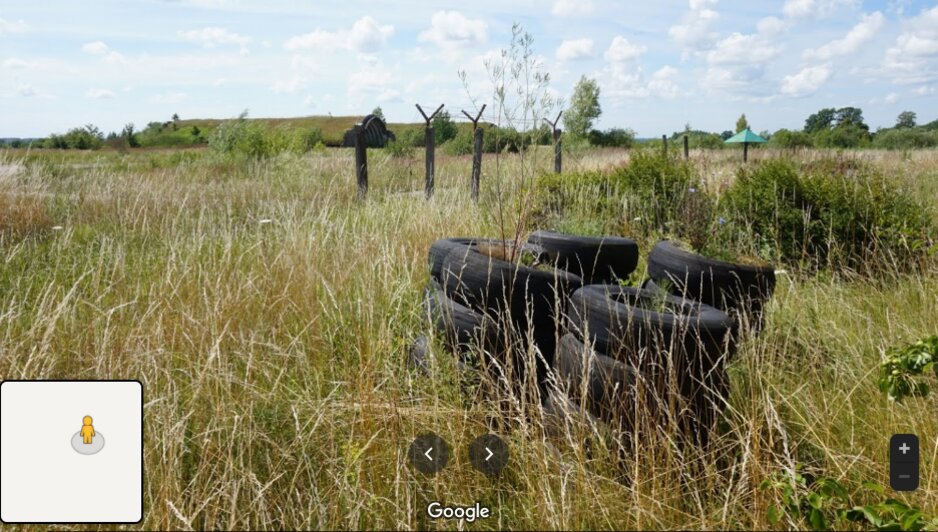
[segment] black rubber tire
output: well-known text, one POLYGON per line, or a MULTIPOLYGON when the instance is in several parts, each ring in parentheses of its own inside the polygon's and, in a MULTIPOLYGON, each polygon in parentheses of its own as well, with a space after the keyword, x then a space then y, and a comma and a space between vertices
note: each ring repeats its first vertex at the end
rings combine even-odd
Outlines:
POLYGON ((722 311, 701 303, 658 291, 610 285, 589 285, 578 290, 571 296, 568 313, 571 330, 584 342, 589 341, 596 352, 632 366, 645 377, 654 393, 663 398, 671 396, 683 398, 683 402, 674 413, 683 428, 696 435, 699 442, 705 443, 719 406, 725 402, 728 388, 725 365, 734 350, 735 320, 722 311), (659 301, 671 311, 663 312, 643 307, 659 301))
POLYGON ((558 267, 581 277, 585 284, 597 284, 613 282, 617 279, 625 278, 634 271, 638 263, 639 251, 637 243, 630 239, 615 236, 593 237, 578 236, 548 231, 536 231, 529 236, 528 242, 540 247, 551 262, 558 267))
MULTIPOLYGON (((468 246, 472 247, 476 247, 480 244, 488 244, 497 245, 503 242, 500 240, 488 238, 466 237, 458 237, 454 238, 446 238, 437 240, 431 244, 428 254, 428 260, 431 278, 440 281, 441 279, 440 275, 444 258, 450 251, 468 246)), ((532 253, 540 260, 544 252, 535 245, 525 244, 522 246, 523 252, 532 253)))
POLYGON ((635 414, 636 386, 640 375, 635 368, 604 355, 599 354, 586 346, 572 334, 568 333, 561 338, 557 350, 555 369, 559 380, 568 397, 576 401, 583 401, 590 413, 606 421, 627 421, 630 427, 634 421, 631 417, 635 414))
POLYGON ((724 311, 740 312, 749 315, 748 321, 757 329, 761 327, 764 302, 773 293, 776 283, 774 268, 736 264, 712 259, 687 251, 669 241, 662 241, 655 246, 648 257, 648 274, 660 286, 667 286, 671 293, 691 298, 724 311))
MULTIPOLYGON (((479 251, 474 245, 463 245, 452 250, 444 257, 441 272, 441 281, 445 294, 457 302, 492 317, 501 322, 505 316, 510 316, 511 325, 522 338, 526 338, 530 329, 535 344, 539 349, 546 362, 546 366, 538 360, 538 383, 544 385, 547 367, 552 367, 558 329, 562 322, 561 313, 570 294, 583 284, 579 277, 563 270, 555 269, 545 271, 491 257, 479 251)), ((515 366, 520 372, 521 368, 516 360, 515 366)))
POLYGON ((443 337, 448 348, 458 353, 463 354, 469 352, 474 345, 489 351, 498 351, 499 336, 495 323, 489 318, 453 300, 446 295, 437 281, 431 278, 424 290, 424 309, 435 330, 443 337))

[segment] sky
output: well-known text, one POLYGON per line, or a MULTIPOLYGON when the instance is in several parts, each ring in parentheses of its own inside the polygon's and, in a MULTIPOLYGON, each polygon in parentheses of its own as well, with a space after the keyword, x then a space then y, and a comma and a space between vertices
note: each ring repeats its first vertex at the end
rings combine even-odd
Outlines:
POLYGON ((415 102, 433 110, 442 102, 454 117, 492 100, 492 87, 485 64, 510 43, 513 22, 532 35, 535 57, 551 76, 548 93, 567 102, 581 75, 598 80, 602 114, 595 127, 629 127, 645 138, 690 127, 717 132, 733 128, 739 113, 745 113, 753 130, 801 129, 807 116, 824 107, 860 106, 870 127, 891 127, 902 110, 916 111, 920 124, 938 119, 938 3, 934 0, 732 0, 634 1, 578 0, 369 1, 315 2, 224 0, 104 0, 92 2, 0 0, 0 137, 41 137, 93 122, 105 132, 169 119, 175 112, 182 118, 229 118, 247 109, 251 117, 366 114, 379 105, 390 122, 420 121, 415 102))

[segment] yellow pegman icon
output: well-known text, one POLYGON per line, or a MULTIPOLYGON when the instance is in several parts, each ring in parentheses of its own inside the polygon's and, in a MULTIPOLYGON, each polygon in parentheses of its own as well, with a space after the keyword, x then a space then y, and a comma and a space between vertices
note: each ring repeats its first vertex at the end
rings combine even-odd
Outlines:
POLYGON ((92 444, 92 440, 95 434, 94 429, 92 425, 92 417, 86 415, 83 419, 83 425, 81 428, 80 433, 83 439, 83 444, 92 444))

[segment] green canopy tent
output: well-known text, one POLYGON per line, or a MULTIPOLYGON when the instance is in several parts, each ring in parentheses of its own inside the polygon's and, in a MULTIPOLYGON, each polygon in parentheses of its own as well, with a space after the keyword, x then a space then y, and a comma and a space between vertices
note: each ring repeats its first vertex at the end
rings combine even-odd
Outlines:
POLYGON ((747 128, 726 140, 725 143, 743 143, 743 159, 745 163, 748 159, 748 145, 751 143, 766 143, 767 140, 754 133, 747 127, 747 128))

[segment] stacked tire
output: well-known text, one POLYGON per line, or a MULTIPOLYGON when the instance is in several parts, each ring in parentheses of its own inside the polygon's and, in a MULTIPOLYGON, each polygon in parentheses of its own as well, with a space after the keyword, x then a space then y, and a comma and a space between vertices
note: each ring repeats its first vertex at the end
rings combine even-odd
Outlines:
POLYGON ((713 259, 693 253, 670 241, 662 241, 654 247, 648 258, 648 273, 654 284, 665 288, 673 294, 699 301, 728 313, 757 331, 761 329, 764 319, 764 303, 773 293, 776 283, 774 268, 767 266, 757 266, 732 263, 713 259))
POLYGON ((658 291, 613 285, 589 285, 575 292, 571 297, 569 308, 569 332, 562 341, 558 374, 570 394, 590 407, 591 413, 630 433, 641 418, 655 420, 656 426, 676 428, 704 446, 726 398, 728 388, 725 363, 732 351, 735 321, 726 314, 708 305, 658 291), (588 387, 576 385, 588 381, 588 387))
POLYGON ((629 277, 638 265, 639 251, 635 241, 618 237, 584 237, 537 230, 512 254, 513 243, 498 240, 469 238, 440 239, 429 250, 430 280, 424 293, 425 311, 435 330, 465 366, 471 353, 481 353, 486 364, 501 370, 494 376, 516 381, 518 387, 525 387, 533 373, 542 398, 554 397, 555 403, 578 405, 622 434, 632 434, 644 420, 656 427, 676 428, 704 446, 728 397, 726 362, 735 352, 739 322, 760 325, 765 301, 775 287, 774 270, 712 260, 689 252, 668 241, 657 244, 648 258, 649 280, 639 288, 624 287, 620 281, 629 277), (533 352, 538 355, 533 362, 526 354, 533 352))

